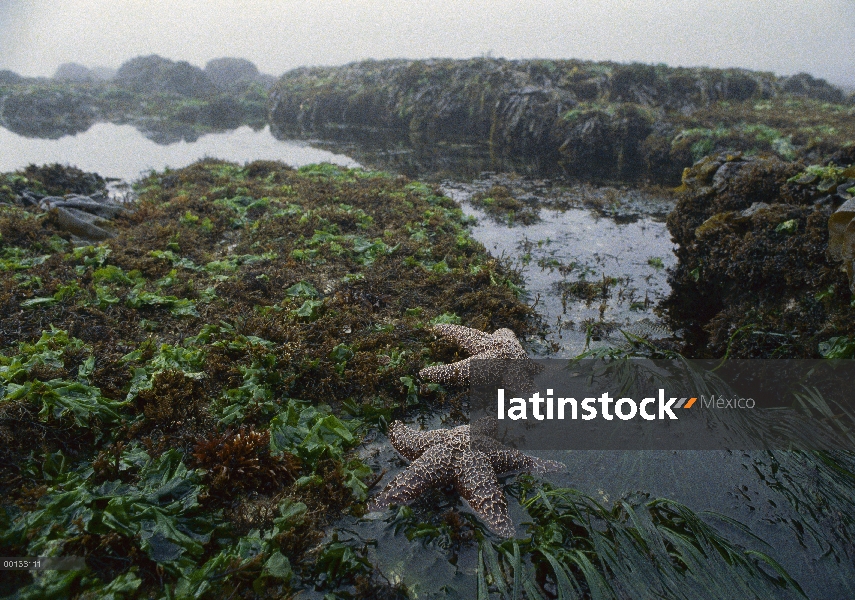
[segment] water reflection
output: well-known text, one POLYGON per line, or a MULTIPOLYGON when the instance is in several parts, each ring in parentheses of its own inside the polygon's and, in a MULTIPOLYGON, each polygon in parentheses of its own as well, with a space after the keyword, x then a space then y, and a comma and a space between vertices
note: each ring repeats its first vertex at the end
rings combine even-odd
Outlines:
POLYGON ((278 160, 295 167, 313 163, 329 162, 349 167, 359 166, 358 162, 348 156, 309 146, 308 142, 274 139, 268 127, 255 131, 246 125, 228 132, 204 135, 194 142, 181 141, 168 145, 160 145, 149 139, 133 126, 98 122, 85 132, 52 140, 24 137, 0 127, 0 172, 14 171, 30 164, 60 163, 73 165, 85 171, 94 171, 105 177, 112 177, 132 181, 148 170, 184 167, 204 157, 211 157, 241 163, 257 160, 278 160))
POLYGON ((446 139, 428 139, 413 135, 404 135, 393 130, 341 128, 322 132, 321 138, 311 139, 311 143, 318 147, 344 153, 373 168, 402 174, 411 178, 436 182, 444 180, 472 181, 486 172, 514 173, 525 176, 553 178, 564 176, 563 171, 555 158, 532 155, 521 157, 510 157, 496 151, 487 143, 465 138, 450 141, 446 139))

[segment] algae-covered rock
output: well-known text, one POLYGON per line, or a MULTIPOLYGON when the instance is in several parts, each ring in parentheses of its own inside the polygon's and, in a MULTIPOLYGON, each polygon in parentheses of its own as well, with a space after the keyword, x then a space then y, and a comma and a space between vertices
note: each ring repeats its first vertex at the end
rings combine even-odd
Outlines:
POLYGON ((36 87, 30 88, 14 89, 2 102, 0 118, 0 125, 23 136, 56 139, 66 135, 71 135, 87 130, 98 119, 98 113, 93 96, 85 91, 47 86, 43 88, 36 87))
POLYGON ((563 139, 558 149, 561 154, 560 162, 568 173, 574 175, 590 174, 615 180, 637 178, 644 168, 643 144, 652 132, 656 117, 654 113, 637 104, 620 104, 610 110, 594 109, 576 109, 568 112, 557 124, 553 136, 563 139))
POLYGON ((126 208, 110 199, 106 192, 106 181, 97 174, 84 172, 74 167, 53 164, 41 166, 31 165, 22 171, 0 175, 0 202, 29 208, 30 212, 41 211, 46 223, 52 224, 61 236, 81 241, 100 241, 114 236, 112 219, 125 212, 126 208))
POLYGON ((669 276, 672 293, 661 305, 667 321, 674 330, 683 330, 686 353, 696 356, 766 357, 817 357, 820 341, 855 332, 851 316, 852 295, 848 279, 829 252, 829 221, 834 205, 816 185, 822 177, 806 178, 804 165, 786 162, 774 157, 751 157, 719 155, 706 158, 684 172, 684 186, 676 206, 668 218, 668 227, 677 246, 678 263, 669 276))
POLYGON ((407 140, 415 146, 425 141, 466 141, 486 146, 493 155, 533 157, 535 162, 559 164, 567 174, 614 179, 646 178, 676 184, 680 171, 702 157, 723 152, 772 153, 787 161, 802 156, 811 161, 825 160, 840 149, 855 124, 855 115, 826 81, 779 78, 773 74, 734 69, 670 68, 666 66, 568 60, 508 60, 480 58, 464 60, 402 60, 368 61, 338 67, 302 68, 285 73, 270 93, 270 117, 273 133, 280 137, 299 135, 339 138, 367 131, 407 140))
POLYGON ((844 243, 848 227, 855 216, 855 200, 849 199, 830 216, 828 224, 829 232, 829 253, 833 259, 840 261, 845 258, 844 243))
POLYGON ((846 102, 846 95, 842 90, 830 84, 826 80, 815 78, 807 73, 802 72, 785 79, 782 87, 786 91, 792 94, 821 100, 829 102, 840 103, 846 102))

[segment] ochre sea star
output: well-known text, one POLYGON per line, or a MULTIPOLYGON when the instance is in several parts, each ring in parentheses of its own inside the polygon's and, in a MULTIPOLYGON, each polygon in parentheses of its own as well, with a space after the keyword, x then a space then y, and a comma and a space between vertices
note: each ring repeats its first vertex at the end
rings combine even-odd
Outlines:
POLYGON ((506 328, 499 329, 491 334, 467 327, 450 324, 441 324, 431 327, 434 332, 457 343, 472 355, 454 363, 423 368, 419 373, 421 379, 441 384, 460 385, 468 385, 471 380, 471 361, 476 360, 502 360, 499 367, 507 373, 502 377, 510 386, 523 385, 523 390, 531 386, 531 376, 539 370, 539 366, 529 359, 513 331, 506 328), (511 363, 503 359, 512 359, 519 362, 511 363))
POLYGON ((453 428, 428 431, 415 431, 398 420, 389 425, 388 434, 392 446, 411 463, 406 470, 398 474, 369 505, 370 512, 380 510, 391 504, 408 504, 431 488, 452 485, 494 532, 503 537, 513 537, 515 529, 509 514, 507 502, 497 479, 497 475, 519 470, 532 470, 538 472, 556 471, 566 468, 562 463, 529 456, 500 444, 489 433, 496 424, 495 419, 481 419, 472 426, 466 425, 453 428))

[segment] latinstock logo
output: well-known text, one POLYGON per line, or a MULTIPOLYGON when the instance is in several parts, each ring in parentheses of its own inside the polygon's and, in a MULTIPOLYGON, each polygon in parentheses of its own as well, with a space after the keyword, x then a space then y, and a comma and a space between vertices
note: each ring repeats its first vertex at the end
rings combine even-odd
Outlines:
POLYGON ((469 399, 470 421, 489 418, 492 423, 489 435, 520 450, 765 450, 779 448, 822 449, 855 446, 855 428, 840 424, 850 418, 855 422, 855 402, 851 393, 851 381, 855 376, 855 361, 840 362, 797 360, 742 361, 655 359, 624 360, 589 358, 575 360, 533 359, 523 369, 509 360, 473 360, 469 399))
MULTIPOLYGON (((631 398, 625 397, 615 400, 607 391, 598 397, 587 397, 579 401, 572 397, 555 397, 553 389, 547 389, 545 398, 537 391, 527 400, 520 397, 511 398, 506 401, 504 388, 498 388, 497 393, 497 419, 525 420, 530 417, 538 421, 551 420, 579 419, 587 421, 600 417, 609 421, 616 417, 621 420, 630 420, 639 417, 644 420, 679 420, 675 409, 690 409, 697 401, 698 397, 666 397, 665 390, 660 388, 657 397, 647 397, 638 402, 631 398)), ((715 406, 715 396, 706 402, 715 406)))

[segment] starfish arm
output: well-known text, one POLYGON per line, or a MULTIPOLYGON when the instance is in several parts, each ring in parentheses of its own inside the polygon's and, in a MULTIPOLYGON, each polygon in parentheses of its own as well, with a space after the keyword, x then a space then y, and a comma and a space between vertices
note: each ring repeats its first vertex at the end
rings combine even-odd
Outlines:
POLYGON ((539 365, 526 357, 512 360, 504 360, 499 363, 503 370, 493 381, 499 380, 508 393, 522 395, 530 395, 538 391, 534 376, 538 371, 539 365))
POLYGON ((519 342, 517 337, 513 331, 506 328, 500 328, 492 336, 494 347, 498 347, 501 351, 494 358, 507 358, 511 359, 522 358, 526 358, 527 354, 519 342))
POLYGON ((509 514, 507 502, 497 480, 496 475, 486 455, 480 452, 469 452, 462 455, 454 466, 455 486, 459 493, 469 504, 478 516, 486 522, 491 530, 502 537, 509 538, 515 536, 515 528, 509 514))
POLYGON ((432 366, 421 369, 418 376, 423 380, 446 385, 465 385, 469 383, 470 375, 470 361, 474 358, 484 358, 480 355, 476 357, 471 357, 449 364, 432 366))
POLYGON ((432 327, 432 331, 445 338, 454 341, 465 350, 471 354, 478 354, 488 350, 495 345, 495 340, 493 336, 484 332, 478 330, 463 326, 451 324, 439 324, 432 327))
POLYGON ((485 437, 495 439, 498 434, 498 418, 491 416, 486 416, 480 418, 475 421, 470 423, 470 431, 473 441, 477 438, 485 437))
POLYGON ((453 451, 450 446, 438 444, 429 448, 417 459, 410 464, 406 470, 398 474, 387 486, 382 492, 375 497, 368 507, 368 511, 378 511, 392 504, 408 504, 420 496, 429 489, 446 485, 454 481, 454 473, 453 468, 454 460, 453 451))
POLYGON ((451 430, 442 429, 426 431, 417 431, 407 426, 399 419, 390 424, 387 434, 393 448, 408 460, 413 461, 419 458, 426 450, 432 446, 445 443, 451 434, 451 430))
POLYGON ((566 465, 556 461, 538 458, 527 455, 515 449, 503 447, 493 447, 488 452, 485 448, 485 453, 491 465, 495 472, 500 474, 522 470, 540 473, 560 471, 566 470, 566 465))

